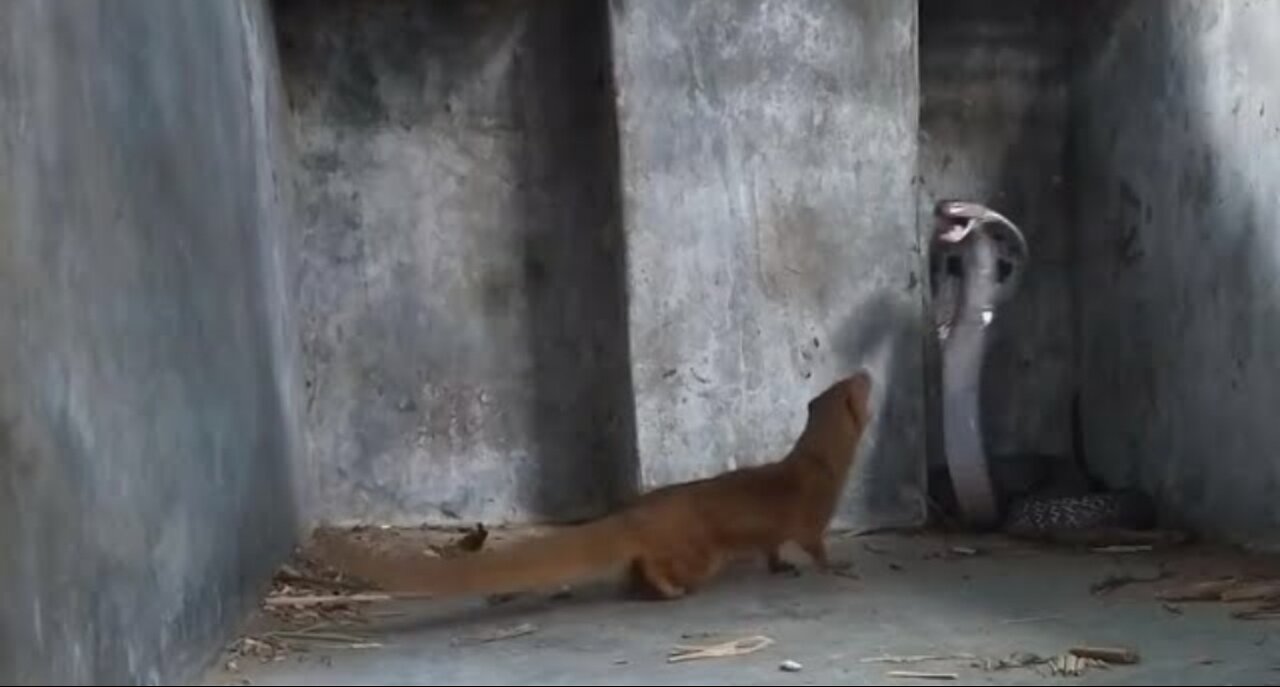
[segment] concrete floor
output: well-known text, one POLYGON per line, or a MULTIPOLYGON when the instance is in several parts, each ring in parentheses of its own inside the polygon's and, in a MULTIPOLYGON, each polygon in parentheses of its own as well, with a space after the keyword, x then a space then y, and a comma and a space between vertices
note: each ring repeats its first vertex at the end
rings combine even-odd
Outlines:
MULTIPOLYGON (((857 579, 806 572, 797 577, 769 576, 755 563, 733 569, 701 594, 676 602, 630 601, 618 596, 615 586, 579 590, 568 598, 528 597, 493 607, 478 600, 463 603, 387 602, 365 611, 373 619, 359 631, 383 646, 375 648, 327 648, 319 643, 268 662, 240 656, 233 671, 222 663, 206 677, 205 684, 334 684, 680 685, 882 684, 891 669, 955 673, 959 684, 1034 684, 1061 680, 1042 666, 988 671, 963 658, 905 665, 863 662, 864 658, 885 655, 962 654, 999 659, 1020 651, 1052 656, 1080 644, 1132 647, 1141 653, 1140 664, 1092 670, 1074 680, 1087 684, 1279 684, 1280 620, 1239 620, 1230 616, 1234 606, 1218 603, 1164 604, 1153 597, 1160 588, 1226 574, 1276 574, 1273 561, 1199 549, 1120 554, 1035 548, 998 539, 876 536, 833 540, 834 552, 855 562, 857 579), (768 635, 775 643, 751 655, 671 664, 666 653, 677 644, 705 644, 756 634, 768 635), (1151 577, 1163 570, 1171 575, 1160 582, 1136 582, 1102 595, 1091 592, 1091 586, 1110 576, 1151 577), (484 643, 466 639, 530 623, 537 629, 521 636, 484 643), (799 673, 780 670, 785 659, 802 664, 799 673)), ((920 683, 912 679, 888 679, 892 683, 920 683)))

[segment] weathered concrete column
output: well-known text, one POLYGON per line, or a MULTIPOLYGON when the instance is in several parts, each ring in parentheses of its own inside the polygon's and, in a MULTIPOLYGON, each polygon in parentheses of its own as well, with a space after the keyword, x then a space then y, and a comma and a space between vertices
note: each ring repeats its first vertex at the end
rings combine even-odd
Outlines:
POLYGON ((641 482, 649 487, 777 457, 787 450, 801 428, 807 399, 857 366, 871 365, 877 381, 877 421, 863 450, 842 515, 847 524, 871 526, 910 522, 923 514, 918 488, 923 464, 922 297, 913 178, 916 168, 918 93, 915 4, 894 1, 706 2, 651 0, 613 3, 611 16, 621 155, 623 210, 627 245, 630 330, 641 482))

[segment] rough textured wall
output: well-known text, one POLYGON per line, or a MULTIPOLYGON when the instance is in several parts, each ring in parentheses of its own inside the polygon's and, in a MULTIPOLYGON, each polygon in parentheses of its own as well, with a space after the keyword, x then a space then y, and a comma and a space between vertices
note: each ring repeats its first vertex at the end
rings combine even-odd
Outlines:
POLYGON ((1075 285, 1080 306, 1085 426, 1089 462, 1114 483, 1138 483, 1154 491, 1170 512, 1217 535, 1274 546, 1280 543, 1280 464, 1274 456, 1280 433, 1274 410, 1280 402, 1280 246, 1280 49, 1273 30, 1280 22, 1280 4, 1268 2, 1201 2, 1181 1, 1104 3, 1081 24, 1091 29, 1090 43, 1083 46, 1074 99, 1077 228, 1080 234, 1075 285))
POLYGON ((948 196, 981 201, 1010 217, 1026 234, 1032 258, 1018 294, 1004 306, 995 322, 983 378, 983 418, 988 448, 993 454, 1070 454, 1070 402, 1074 389, 1074 314, 1071 299, 1069 190, 1066 184, 1067 102, 1070 37, 1067 4, 1050 0, 923 0, 920 4, 920 48, 922 212, 931 212, 933 203, 948 196))
POLYGON ((896 0, 779 2, 651 1, 611 2, 630 304, 630 332, 637 411, 637 443, 643 483, 649 487, 779 457, 799 435, 808 399, 858 365, 871 365, 877 379, 877 423, 864 448, 842 519, 856 525, 903 524, 921 516, 919 485, 924 462, 921 369, 921 260, 917 243, 915 175, 918 100, 915 4, 896 0))
POLYGON ((269 18, 258 3, 187 0, 119 0, 109 3, 61 3, 20 0, 0 4, 0 306, 0 585, 8 596, 0 608, 0 680, 20 684, 157 684, 183 680, 228 636, 296 536, 289 464, 293 440, 283 234, 286 200, 277 184, 279 144, 273 142, 276 75, 269 18))
POLYGON ((528 3, 511 0, 456 3, 324 1, 279 3, 282 59, 300 148, 301 317, 306 367, 308 443, 318 478, 317 513, 327 521, 401 523, 572 518, 596 514, 629 491, 634 471, 621 240, 616 205, 616 179, 605 8, 597 2, 528 3))

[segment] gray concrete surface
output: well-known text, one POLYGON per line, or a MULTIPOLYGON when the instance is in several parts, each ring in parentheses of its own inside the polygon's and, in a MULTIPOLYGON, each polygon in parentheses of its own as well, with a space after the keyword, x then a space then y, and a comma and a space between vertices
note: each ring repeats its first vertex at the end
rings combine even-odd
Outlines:
POLYGON ((876 419, 840 515, 842 522, 868 527, 914 523, 923 514, 922 276, 914 188, 918 102, 915 4, 892 0, 734 3, 664 1, 611 3, 629 305, 631 366, 635 390, 637 448, 642 485, 655 486, 776 458, 788 449, 801 427, 807 400, 836 379, 865 364, 876 374, 876 419))
POLYGON ((1280 434, 1273 410, 1280 404, 1280 359, 1274 354, 1280 344, 1280 233, 1280 87, 1274 77, 1280 54, 1273 28, 1280 20, 1280 5, 1266 2, 1207 2, 1103 3, 1082 24, 1092 29, 1081 49, 1073 100, 1075 204, 1078 249, 1074 267, 1081 322, 1081 359, 1088 459, 1114 483, 1137 483, 1154 491, 1170 516, 1188 521, 1215 535, 1272 547, 1280 544, 1280 463, 1273 458, 1280 434))
POLYGON ((185 678, 219 646, 296 536, 290 466, 299 427, 294 420, 293 336, 288 332, 287 172, 278 139, 279 88, 272 29, 260 3, 187 0, 120 0, 108 3, 55 3, 19 0, 0 4, 0 360, 0 589, 0 681, 19 684, 156 684, 185 678))
POLYGON ((305 348, 308 446, 317 472, 316 515, 324 521, 394 523, 563 519, 596 515, 631 491, 635 473, 621 230, 616 205, 616 158, 604 4, 590 2, 368 3, 344 1, 278 3, 282 58, 300 153, 300 325, 305 348))
POLYGON ((561 601, 530 598, 494 608, 480 603, 379 605, 368 610, 369 624, 340 629, 383 644, 371 649, 326 648, 322 642, 307 642, 275 663, 240 657, 232 673, 220 667, 205 676, 204 684, 332 684, 685 685, 884 684, 888 670, 957 672, 956 684, 1062 684, 1042 667, 988 672, 963 659, 901 665, 862 662, 870 657, 965 654, 998 660, 1018 651, 1053 657, 1081 644, 1131 647, 1140 653, 1140 664, 1093 671, 1068 682, 1088 684, 1272 684, 1280 661, 1280 629, 1273 622, 1236 621, 1222 604, 1186 604, 1171 611, 1152 597, 1160 585, 1138 583, 1097 596, 1089 588, 1109 576, 1151 577, 1164 570, 1174 575, 1166 585, 1244 569, 1239 561, 1209 553, 1099 554, 1033 550, 995 540, 898 539, 877 537, 836 542, 836 554, 855 563, 858 579, 802 573, 798 578, 769 576, 757 560, 732 571, 700 594, 675 602, 628 601, 606 585, 561 601), (748 656, 669 664, 665 656, 674 645, 714 643, 759 634, 772 638, 775 644, 748 656), (528 623, 537 629, 529 635, 487 643, 474 643, 475 638, 528 623), (970 557, 954 553, 957 543, 973 547, 980 555, 970 557), (784 659, 801 663, 800 673, 781 672, 784 659))
MULTIPOLYGON (((1001 0, 926 0, 920 3, 919 41, 921 94, 919 171, 921 178, 920 211, 925 218, 939 198, 966 198, 982 202, 1011 218, 1026 234, 1032 258, 1017 295, 1003 307, 994 324, 984 373, 983 421, 988 450, 992 455, 1070 454, 1070 401, 1075 389, 1075 317, 1071 295, 1070 241, 1073 235, 1067 173, 1069 50, 1072 37, 1068 3, 1039 0, 1018 3, 1001 0)), ((932 417, 941 411, 931 402, 932 417)))

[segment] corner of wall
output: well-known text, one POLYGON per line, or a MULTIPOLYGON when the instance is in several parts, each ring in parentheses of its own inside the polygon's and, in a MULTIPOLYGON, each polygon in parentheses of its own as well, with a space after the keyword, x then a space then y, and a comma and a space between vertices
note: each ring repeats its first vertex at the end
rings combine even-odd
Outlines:
POLYGON ((306 444, 304 430, 304 397, 300 331, 297 323, 298 283, 298 259, 296 150, 282 75, 275 23, 274 5, 271 0, 242 0, 240 15, 246 39, 252 94, 251 99, 254 134, 262 154, 258 162, 258 186, 263 204, 262 216, 270 218, 262 244, 264 277, 270 299, 268 310, 273 327, 271 332, 277 389, 284 411, 285 431, 293 484, 294 509, 299 540, 305 540, 316 524, 314 502, 316 475, 306 444))

